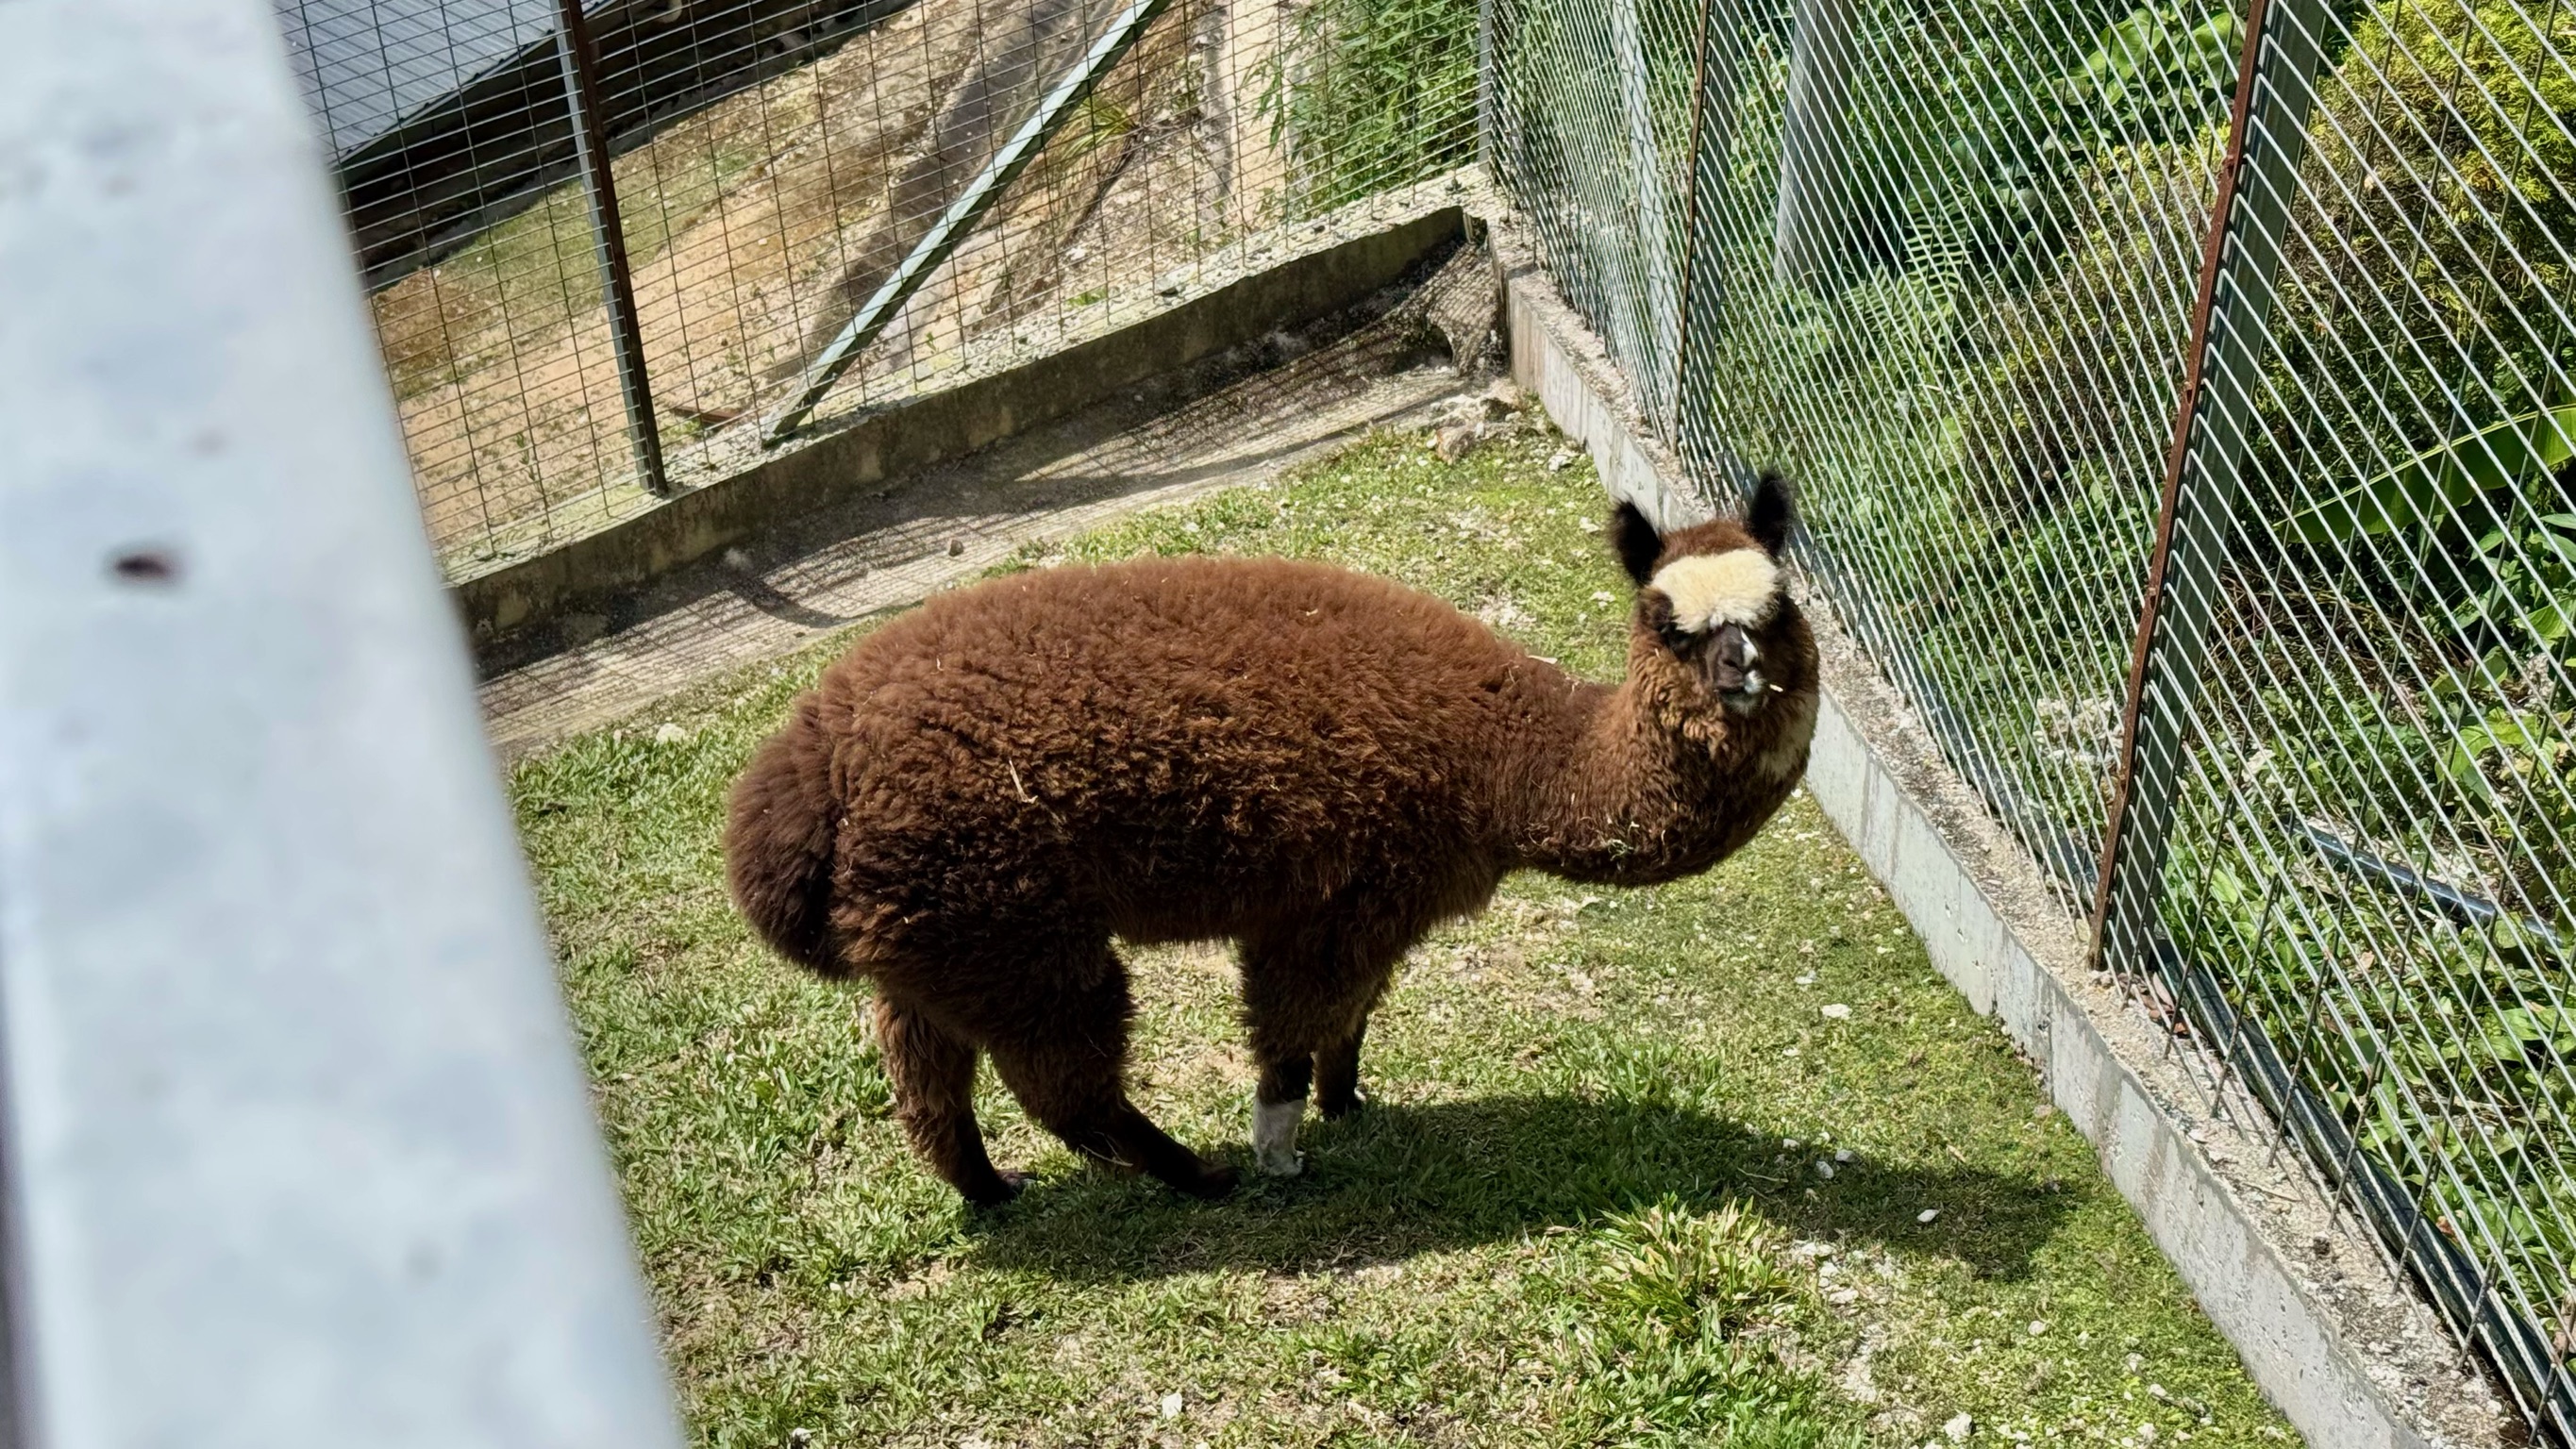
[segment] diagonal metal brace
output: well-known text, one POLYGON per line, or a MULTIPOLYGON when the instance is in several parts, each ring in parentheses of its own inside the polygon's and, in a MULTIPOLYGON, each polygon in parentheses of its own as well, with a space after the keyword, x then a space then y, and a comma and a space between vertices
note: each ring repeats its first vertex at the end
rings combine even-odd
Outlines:
POLYGON ((968 236, 1098 82, 1167 7, 1171 0, 1134 0, 1082 57, 1053 87, 1024 122, 803 375, 797 398, 766 428, 761 445, 774 448, 791 438, 841 376, 880 336, 905 305, 968 236))

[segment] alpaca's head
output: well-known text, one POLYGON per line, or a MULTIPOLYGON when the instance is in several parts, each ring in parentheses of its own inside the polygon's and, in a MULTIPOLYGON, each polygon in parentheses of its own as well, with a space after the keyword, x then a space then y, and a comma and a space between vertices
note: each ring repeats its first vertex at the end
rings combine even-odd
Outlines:
POLYGON ((1684 665, 1683 674, 1735 715, 1754 715, 1774 695, 1804 687, 1812 667, 1812 645, 1787 593, 1781 564, 1795 513, 1788 487, 1778 473, 1764 473, 1742 520, 1719 520, 1661 534, 1633 504, 1621 502, 1612 519, 1609 536, 1624 567, 1639 586, 1635 627, 1684 665))

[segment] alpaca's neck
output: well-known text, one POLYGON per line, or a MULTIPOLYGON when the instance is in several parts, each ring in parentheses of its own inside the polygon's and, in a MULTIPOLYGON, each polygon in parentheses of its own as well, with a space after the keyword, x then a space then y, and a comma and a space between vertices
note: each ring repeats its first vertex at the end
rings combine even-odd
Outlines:
POLYGON ((1788 796, 1803 772, 1813 721, 1813 698, 1807 694, 1774 696, 1752 715, 1686 708, 1673 661, 1644 647, 1633 650, 1627 681, 1615 689, 1586 688, 1564 699, 1551 758, 1528 760, 1511 811, 1513 854, 1523 863, 1567 878, 1627 885, 1655 884, 1702 870, 1742 845, 1788 796))

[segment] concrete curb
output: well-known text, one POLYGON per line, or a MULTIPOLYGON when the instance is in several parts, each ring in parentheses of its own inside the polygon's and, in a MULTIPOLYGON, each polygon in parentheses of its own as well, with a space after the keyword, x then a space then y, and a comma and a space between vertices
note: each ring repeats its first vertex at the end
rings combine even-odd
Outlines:
POLYGON ((455 585, 451 591, 477 652, 559 615, 599 606, 735 544, 770 534, 821 508, 850 499, 888 478, 920 472, 1264 337, 1350 308, 1392 284, 1441 245, 1464 235, 1464 213, 1453 204, 1392 227, 1290 260, 1093 341, 866 417, 849 427, 604 529, 455 585))
MULTIPOLYGON (((2219 1088, 2215 1113, 2198 1115, 2192 1105, 2211 1100, 2170 1046, 2112 987, 2091 985, 2076 924, 2053 901, 2036 862, 1998 828, 1825 608, 1817 609, 1827 685, 1806 783, 1812 795, 1924 940, 1933 963, 1979 1012, 1993 1016, 2041 1073, 2053 1101, 2096 1146, 2103 1168, 2267 1396, 2317 1449, 2391 1449, 2504 1442, 2501 1414, 2467 1412, 2467 1398, 2488 1399, 2483 1368, 2460 1351, 2367 1239, 2299 1174, 2270 1165, 2271 1129, 2250 1100, 2219 1088)), ((1663 522, 1705 517, 1709 510, 1629 404, 1627 388, 1596 337, 1532 265, 1514 265, 1505 227, 1495 227, 1497 266, 1503 269, 1512 375, 1594 459, 1607 490, 1663 522)))

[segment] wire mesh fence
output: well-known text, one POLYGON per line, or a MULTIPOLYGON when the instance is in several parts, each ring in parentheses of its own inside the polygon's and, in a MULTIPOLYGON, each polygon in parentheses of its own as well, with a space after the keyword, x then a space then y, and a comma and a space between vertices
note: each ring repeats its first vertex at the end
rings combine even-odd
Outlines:
POLYGON ((1475 153, 1474 0, 467 0, 278 0, 291 49, 334 154, 429 528, 453 575, 469 575, 642 511, 657 493, 703 485, 756 465, 789 421, 806 431, 1094 336, 1340 234, 1315 224, 1460 167, 1475 153), (790 406, 813 392, 810 420, 790 406))
POLYGON ((1965 775, 2055 878, 2068 912, 2093 922, 2106 961, 2213 1072, 2250 1085, 2307 1159, 2488 1352, 2533 1422, 2576 1436, 2576 683, 2576 13, 2560 0, 2260 0, 2246 4, 1845 0, 1495 0, 1488 107, 1495 165, 1565 295, 1595 322, 1649 418, 1713 495, 1755 464, 1786 464, 1807 490, 1808 566, 1965 775))

